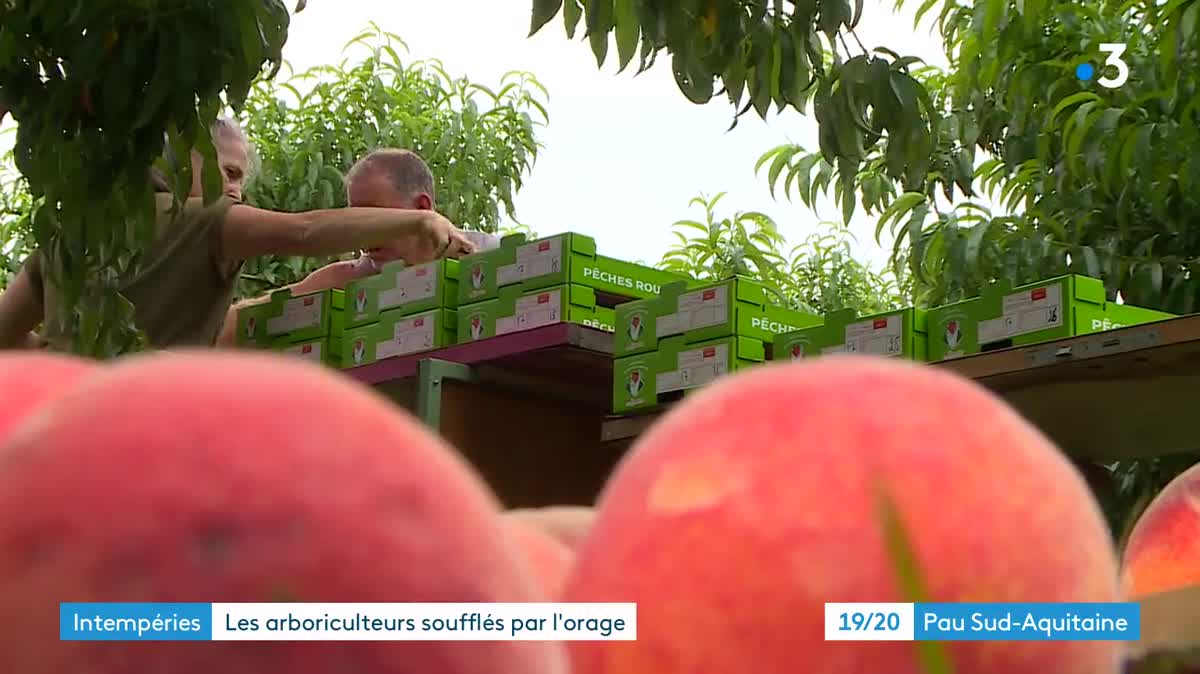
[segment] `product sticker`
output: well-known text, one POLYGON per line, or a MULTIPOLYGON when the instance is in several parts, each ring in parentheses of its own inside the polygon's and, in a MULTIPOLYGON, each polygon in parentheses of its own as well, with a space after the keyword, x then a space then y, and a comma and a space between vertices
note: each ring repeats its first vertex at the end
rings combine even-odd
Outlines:
POLYGON ((715 345, 678 353, 677 370, 658 375, 656 389, 657 393, 662 393, 699 387, 709 383, 728 372, 728 345, 715 345))
POLYGON ((396 272, 395 277, 395 288, 379 292, 378 310, 382 311, 409 303, 427 300, 436 296, 439 278, 438 270, 441 261, 416 266, 396 272))
POLYGON ((1063 325, 1063 314, 1062 285, 1057 283, 1051 285, 1006 296, 1003 301, 1003 313, 1000 317, 980 322, 978 326, 978 344, 981 346, 1001 340, 1063 325))
POLYGON ((321 325, 323 303, 321 295, 311 295, 290 299, 284 303, 282 315, 268 319, 267 325, 268 335, 276 335, 300 330, 305 328, 316 327, 321 325))
POLYGON ((559 272, 562 268, 562 238, 555 238, 541 241, 537 241, 519 246, 516 251, 516 263, 502 266, 497 271, 497 282, 499 286, 511 285, 525 280, 559 272))
POLYGON ((728 286, 719 286, 679 295, 676 313, 658 317, 656 324, 656 336, 661 337, 673 335, 693 330, 722 324, 728 319, 728 286))
POLYGON ((903 315, 893 315, 857 322, 846 326, 845 335, 844 351, 848 353, 859 353, 892 357, 902 355, 903 315))
POLYGON ((496 330, 497 335, 532 329, 562 322, 562 290, 555 290, 522 297, 517 300, 514 315, 497 319, 496 330))

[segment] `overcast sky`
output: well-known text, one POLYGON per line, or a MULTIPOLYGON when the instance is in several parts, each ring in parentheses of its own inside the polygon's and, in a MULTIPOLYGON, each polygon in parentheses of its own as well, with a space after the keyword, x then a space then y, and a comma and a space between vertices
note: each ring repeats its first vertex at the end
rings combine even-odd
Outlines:
MULTIPOLYGON (((440 58, 450 73, 490 85, 511 69, 531 71, 549 90, 550 125, 539 132, 545 148, 516 202, 518 218, 543 235, 572 230, 594 236, 603 255, 656 262, 672 241, 668 226, 677 219, 700 216, 700 210, 689 211, 689 201, 700 193, 729 192, 722 204, 723 211, 758 210, 774 217, 790 240, 798 243, 820 220, 840 217, 832 202, 815 214, 800 204, 772 200, 763 177, 754 176, 755 161, 768 148, 791 141, 816 149, 815 121, 791 111, 762 123, 751 111, 732 132, 726 133, 734 112, 725 99, 703 106, 691 105, 677 89, 666 60, 642 76, 615 75, 615 65, 599 71, 586 42, 567 40, 559 17, 534 38, 527 38, 531 0, 457 0, 453 2, 353 0, 310 0, 307 9, 295 17, 284 55, 298 71, 313 65, 340 62, 342 46, 373 21, 406 40, 412 59, 440 58)), ((925 25, 913 31, 912 13, 918 2, 896 15, 890 1, 866 0, 864 17, 856 32, 868 49, 883 45, 901 54, 918 56, 935 65, 946 63, 938 39, 925 25)), ((873 243, 873 225, 861 215, 851 224, 864 256, 882 266, 888 254, 873 243)))

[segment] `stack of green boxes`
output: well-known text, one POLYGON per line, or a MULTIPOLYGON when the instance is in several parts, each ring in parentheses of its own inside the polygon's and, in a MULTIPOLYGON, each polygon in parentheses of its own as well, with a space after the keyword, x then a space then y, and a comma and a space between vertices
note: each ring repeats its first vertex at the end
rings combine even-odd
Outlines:
POLYGON ((614 412, 620 413, 656 406, 664 394, 686 391, 703 385, 721 375, 766 361, 770 345, 778 334, 792 332, 822 323, 820 317, 777 306, 767 287, 746 278, 734 277, 717 283, 690 288, 681 283, 666 286, 658 297, 618 305, 616 312, 616 324, 613 399, 614 412))
POLYGON ((849 310, 828 315, 821 326, 778 336, 775 342, 774 360, 785 360, 809 357, 834 352, 856 352, 933 362, 1004 348, 1047 342, 1170 318, 1171 314, 1107 301, 1103 281, 1080 275, 1066 275, 1014 288, 1006 282, 993 283, 980 296, 925 311, 911 308, 857 318, 849 310))
POLYGON ((928 315, 929 339, 927 360, 938 361, 1003 348, 1051 341, 1171 318, 1171 314, 1107 301, 1103 281, 1079 275, 1067 275, 1013 288, 1004 282, 993 284, 979 297, 931 309, 928 315))
POLYGON ((353 281, 346 285, 345 333, 341 341, 340 364, 346 368, 369 364, 382 359, 433 350, 454 344, 458 322, 456 311, 460 266, 457 260, 444 259, 428 263, 410 266, 397 262, 384 265, 378 274, 353 281))
POLYGON ((268 349, 295 354, 310 360, 336 367, 339 362, 342 334, 344 329, 343 292, 338 290, 328 290, 296 296, 290 290, 284 289, 272 293, 266 302, 245 307, 237 313, 237 345, 244 347, 268 349))
POLYGON ((826 314, 822 324, 797 331, 775 336, 772 360, 793 360, 831 353, 858 353, 923 361, 926 357, 927 347, 926 312, 914 307, 859 317, 852 309, 826 314))
POLYGON ((612 332, 614 323, 613 298, 624 300, 655 296, 663 284, 683 280, 680 275, 597 255, 595 240, 581 234, 565 233, 528 242, 521 233, 505 237, 498 248, 463 258, 460 265, 461 275, 458 286, 458 342, 463 343, 564 322, 581 324, 612 332))

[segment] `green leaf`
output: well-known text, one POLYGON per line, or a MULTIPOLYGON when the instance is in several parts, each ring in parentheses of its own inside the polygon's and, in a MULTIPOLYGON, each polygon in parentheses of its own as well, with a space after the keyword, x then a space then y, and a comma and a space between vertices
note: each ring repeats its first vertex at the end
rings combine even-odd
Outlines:
POLYGON ((881 243, 883 230, 891 223, 897 222, 919 205, 926 203, 927 198, 924 193, 914 192, 908 192, 896 199, 880 216, 876 227, 875 238, 877 243, 881 243))
POLYGON ((577 26, 584 11, 577 0, 563 0, 563 11, 565 31, 568 39, 574 39, 577 26))
POLYGON ((613 27, 614 0, 587 0, 586 11, 587 33, 598 67, 602 67, 606 59, 609 46, 609 34, 613 27))
POLYGON ((1050 123, 1055 126, 1061 113, 1074 106, 1090 101, 1101 101, 1100 97, 1096 94, 1091 92, 1081 92, 1073 95, 1069 96, 1061 101, 1054 107, 1050 117, 1050 123))
POLYGON ((619 61, 618 73, 624 71, 637 52, 641 27, 637 11, 636 0, 616 0, 615 29, 619 61))
POLYGON ((557 15, 563 3, 563 0, 533 0, 532 14, 529 35, 530 37, 534 35, 543 27, 557 15))

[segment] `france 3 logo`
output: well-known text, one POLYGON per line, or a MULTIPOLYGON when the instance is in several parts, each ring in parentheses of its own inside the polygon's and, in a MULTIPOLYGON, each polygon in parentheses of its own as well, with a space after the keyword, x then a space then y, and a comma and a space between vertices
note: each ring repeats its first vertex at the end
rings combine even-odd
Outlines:
MULTIPOLYGON (((1097 84, 1106 88, 1116 88, 1125 84, 1129 77, 1129 68, 1123 57, 1127 48, 1126 43, 1101 43, 1098 50, 1107 56, 1101 66, 1101 70, 1110 68, 1115 70, 1115 74, 1111 77, 1107 75, 1096 80, 1097 84)), ((1076 68, 1076 76, 1082 82, 1089 82, 1095 77, 1097 69, 1089 62, 1082 62, 1076 68)))

